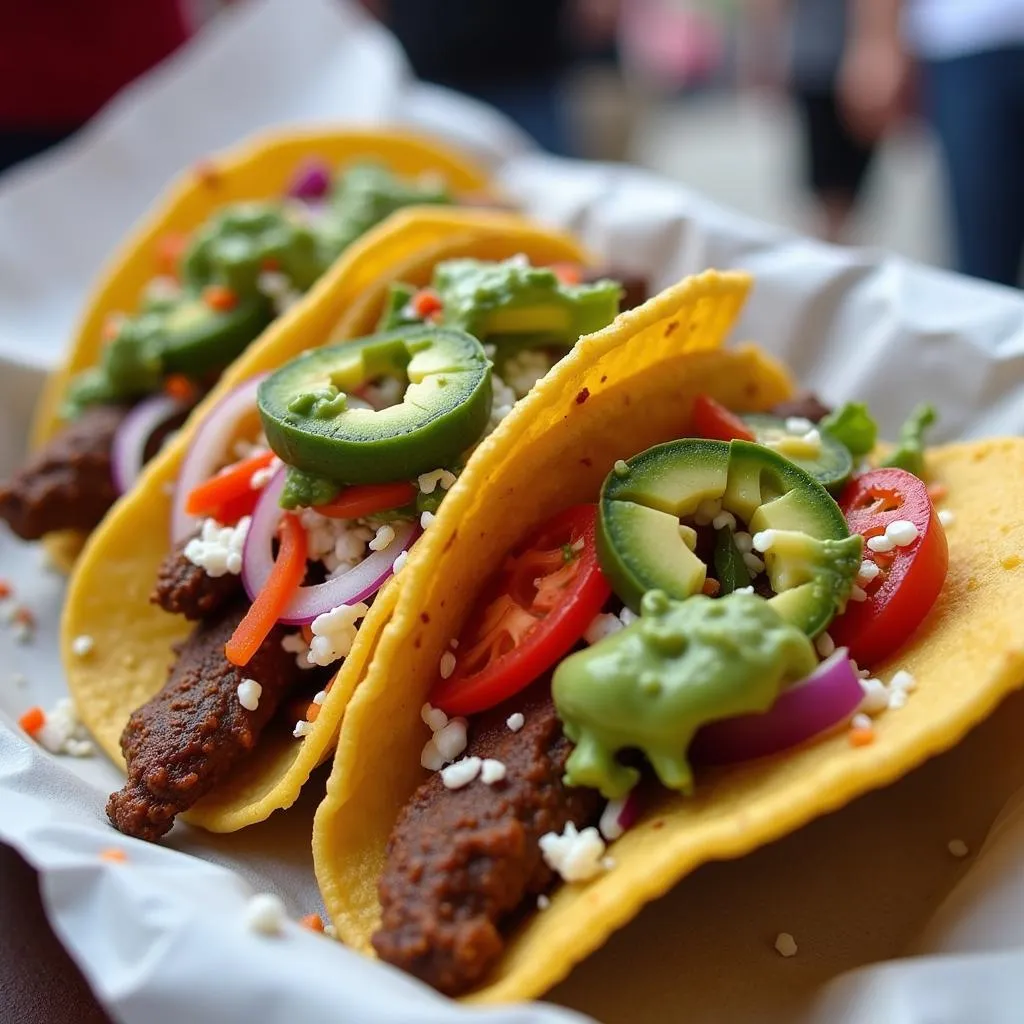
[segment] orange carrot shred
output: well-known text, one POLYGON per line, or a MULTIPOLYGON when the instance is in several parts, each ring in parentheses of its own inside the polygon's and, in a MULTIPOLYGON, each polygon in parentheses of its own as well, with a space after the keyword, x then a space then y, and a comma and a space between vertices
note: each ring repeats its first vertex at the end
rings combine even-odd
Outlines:
POLYGON ((552 264, 550 267, 562 284, 569 285, 579 284, 582 280, 582 268, 577 264, 566 262, 552 264))
POLYGON ((115 847, 111 847, 100 851, 99 856, 101 860, 113 863, 122 863, 127 861, 127 856, 123 849, 115 847))
POLYGON ((267 451, 238 462, 195 487, 186 497, 186 513, 195 516, 212 515, 227 502, 241 495, 252 491, 251 478, 258 471, 267 467, 275 457, 273 451, 267 451))
POLYGON ((869 727, 865 728, 859 727, 850 729, 849 736, 850 744, 855 747, 860 747, 869 745, 874 742, 875 736, 874 729, 869 727))
POLYGON ((30 736, 34 736, 45 724, 46 718, 45 713, 41 707, 33 706, 23 713, 20 717, 18 721, 19 726, 30 736))
POLYGON ((239 298, 237 293, 232 289, 223 285, 210 285, 203 289, 202 296, 204 303, 216 312, 228 312, 238 304, 239 298))
POLYGON ((225 646, 226 658, 235 666, 244 666, 249 662, 266 638, 301 584, 306 571, 307 537, 305 530, 295 515, 286 513, 281 520, 281 542, 277 558, 266 582, 225 646))
POLYGON ((11 585, 7 580, 0 580, 0 600, 10 597, 13 592, 11 585))
POLYGON ((432 318, 433 314, 439 313, 443 309, 443 305, 439 296, 433 289, 424 288, 413 295, 410 304, 416 316, 422 319, 432 318))
POLYGON ((191 401, 195 398, 196 391, 195 387, 188 377, 181 374, 173 374, 166 379, 164 385, 164 390, 166 394, 174 398, 184 401, 191 401))
POLYGON ((159 270, 166 276, 178 277, 179 264, 189 244, 189 239, 185 234, 178 232, 169 232, 158 239, 156 249, 156 260, 159 270))
POLYGON ((712 578, 707 578, 703 584, 702 593, 708 596, 715 597, 719 594, 721 587, 719 581, 712 578))
POLYGON ((320 915, 315 913, 305 915, 301 918, 299 923, 304 927, 315 932, 324 932, 325 928, 324 923, 320 915))

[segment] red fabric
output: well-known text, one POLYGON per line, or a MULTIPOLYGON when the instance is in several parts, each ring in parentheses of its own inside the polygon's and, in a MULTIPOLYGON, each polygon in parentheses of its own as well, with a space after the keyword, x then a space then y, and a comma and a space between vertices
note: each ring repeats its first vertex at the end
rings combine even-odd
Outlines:
POLYGON ((70 128, 90 118, 122 87, 173 52, 191 34, 179 0, 0 0, 0 128, 70 128))

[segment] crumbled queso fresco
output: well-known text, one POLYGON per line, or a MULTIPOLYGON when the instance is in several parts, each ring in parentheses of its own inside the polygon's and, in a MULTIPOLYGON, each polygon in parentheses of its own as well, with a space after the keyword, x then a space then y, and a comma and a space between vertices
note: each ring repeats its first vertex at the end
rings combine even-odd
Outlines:
POLYGON ((517 400, 516 392, 500 377, 492 371, 491 377, 493 398, 490 417, 483 436, 487 436, 495 430, 498 426, 511 412, 517 400))
POLYGON ((540 837, 539 843, 545 863, 567 882, 577 882, 589 880, 604 871, 607 866, 604 856, 607 848, 596 827, 590 826, 579 832, 573 822, 568 822, 561 834, 549 832, 540 837))
POLYGON ((33 734, 36 741, 48 751, 55 754, 64 754, 76 757, 89 757, 96 751, 78 717, 71 699, 63 698, 51 709, 46 712, 44 724, 33 734))
POLYGON ((431 739, 426 742, 421 753, 420 765, 430 771, 439 771, 447 764, 455 761, 466 748, 468 739, 468 723, 465 718, 457 717, 450 720, 441 709, 433 708, 429 703, 422 706, 421 717, 432 733, 431 739))
POLYGON ((367 547, 375 540, 376 531, 356 520, 330 518, 307 508, 299 513, 300 521, 306 532, 308 557, 314 561, 321 561, 327 570, 330 578, 337 577, 358 565, 366 556, 367 547))
POLYGON ((348 655, 357 634, 357 622, 365 616, 369 609, 363 601, 353 605, 342 604, 319 616, 313 620, 311 627, 313 638, 309 648, 308 659, 313 665, 328 666, 348 655))
POLYGON ((593 645, 636 621, 638 616, 626 606, 617 615, 610 613, 599 613, 591 622, 584 633, 584 639, 588 644, 593 645))
POLYGON ((188 561, 204 570, 207 575, 216 578, 229 574, 237 575, 241 572, 243 548, 251 521, 250 517, 245 516, 234 526, 223 526, 214 519, 209 518, 204 520, 198 537, 189 540, 184 549, 184 555, 188 561))
POLYGON ((441 468, 420 475, 417 479, 418 488, 422 494, 432 494, 439 484, 443 490, 448 490, 453 486, 457 479, 454 473, 448 470, 441 468))
POLYGON ((525 396, 548 371, 550 364, 549 357, 543 351, 535 349, 525 349, 503 362, 502 371, 504 382, 519 396, 525 396))

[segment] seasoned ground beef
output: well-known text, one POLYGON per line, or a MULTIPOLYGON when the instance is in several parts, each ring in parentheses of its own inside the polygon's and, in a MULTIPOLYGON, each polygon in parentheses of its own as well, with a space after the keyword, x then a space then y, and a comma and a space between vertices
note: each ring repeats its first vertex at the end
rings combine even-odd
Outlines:
POLYGON ((642 304, 649 296, 649 282, 647 278, 637 274, 621 273, 616 272, 613 267, 600 267, 594 270, 585 271, 582 278, 582 282, 589 283, 608 278, 621 282, 624 294, 620 306, 621 311, 630 310, 642 304))
POLYGON ((171 829, 176 814, 192 806, 198 799, 218 785, 254 747, 262 731, 300 675, 294 657, 280 646, 284 631, 276 626, 244 669, 228 663, 223 648, 248 608, 247 601, 236 600, 216 622, 200 624, 179 649, 178 657, 162 690, 132 714, 120 740, 129 771, 126 787, 111 795, 106 810, 113 825, 125 834, 154 841, 171 829), (246 711, 238 700, 237 687, 247 677, 263 686, 257 711, 246 711))
POLYGON ((240 576, 229 573, 217 578, 208 575, 205 570, 189 561, 183 553, 187 540, 174 548, 164 559, 158 571, 157 579, 149 600, 171 614, 180 614, 192 621, 215 616, 226 604, 243 593, 240 576))
POLYGON ((27 462, 6 485, 0 486, 0 515, 17 535, 27 540, 35 540, 50 532, 67 529, 90 531, 100 522, 118 496, 112 477, 111 453, 114 434, 128 412, 128 406, 112 405, 96 405, 88 408, 27 462))
POLYGON ((458 995, 479 984, 501 956, 505 942, 499 928, 528 895, 541 892, 552 882, 552 873, 542 859, 538 841, 546 832, 562 832, 568 820, 582 827, 594 821, 603 803, 597 791, 566 788, 560 780, 572 745, 564 737, 550 697, 550 683, 542 681, 519 698, 471 721, 472 738, 465 755, 493 758, 506 764, 506 779, 489 786, 478 779, 461 789, 448 790, 437 772, 419 788, 399 816, 388 843, 386 863, 378 888, 383 911, 382 925, 371 941, 380 956, 447 994, 458 995), (510 713, 519 710, 525 715, 525 726, 515 734, 505 724, 510 713))
POLYGON ((769 410, 772 415, 786 418, 791 417, 801 417, 816 423, 832 412, 831 408, 823 404, 813 393, 804 391, 799 393, 790 400, 778 404, 769 410))

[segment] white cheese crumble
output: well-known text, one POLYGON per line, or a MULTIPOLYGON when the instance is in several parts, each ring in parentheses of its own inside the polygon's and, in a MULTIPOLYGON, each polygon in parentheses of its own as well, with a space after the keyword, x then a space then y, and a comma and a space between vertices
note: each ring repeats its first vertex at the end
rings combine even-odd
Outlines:
POLYGON ((439 664, 439 673, 442 679, 448 679, 453 673, 456 667, 456 656, 450 651, 445 651, 441 656, 439 664))
POLYGON ((428 510, 424 510, 421 514, 420 519, 420 525, 422 530, 425 530, 436 520, 436 514, 428 510))
POLYGON ((693 515, 694 521, 697 525, 709 525, 722 511, 722 503, 720 499, 705 499, 699 503, 693 515))
POLYGON ((459 717, 449 720, 447 716, 441 709, 437 709, 425 703, 421 709, 421 718, 431 730, 432 736, 423 747, 420 760, 421 766, 429 771, 438 771, 447 763, 455 761, 465 749, 468 741, 467 720, 459 717))
POLYGON ((51 709, 46 711, 43 726, 34 733, 34 739, 50 753, 82 757, 91 756, 95 749, 78 717, 72 701, 68 698, 63 698, 51 709))
POLYGON ((898 520, 889 524, 886 529, 886 536, 898 547, 910 546, 919 536, 919 530, 913 522, 906 520, 898 520))
POLYGON ((864 695, 858 707, 858 712, 864 712, 870 715, 878 714, 887 709, 889 705, 889 692, 883 683, 878 678, 869 678, 860 680, 864 695))
POLYGON ((875 562, 866 559, 861 562, 856 579, 856 583, 862 587, 877 578, 881 571, 879 567, 875 562))
POLYGON ((751 584, 747 586, 734 589, 734 593, 738 593, 751 594, 755 593, 754 588, 751 584))
POLYGON ((815 647, 820 657, 827 658, 835 652, 836 648, 834 641, 827 632, 823 632, 815 639, 815 647))
POLYGON ((969 849, 966 843, 960 839, 953 839, 947 844, 947 848, 950 854, 957 858, 962 858, 968 856, 969 849))
POLYGON ((480 776, 482 782, 488 786, 505 779, 507 772, 505 764, 500 760, 489 758, 484 758, 481 763, 480 776))
POLYGON ((180 284, 175 278, 168 275, 160 275, 150 280, 145 289, 145 296, 149 301, 163 302, 176 300, 182 295, 182 288, 180 284))
POLYGON ((914 691, 917 687, 916 679, 913 675, 905 670, 898 670, 891 679, 889 685, 892 690, 900 690, 908 693, 914 691))
POLYGON ((377 530, 373 539, 369 541, 368 548, 373 551, 383 551, 387 549, 395 539, 395 529, 389 524, 383 524, 377 530))
POLYGON ((786 431, 791 434, 798 435, 805 435, 810 431, 816 429, 814 424, 808 418, 792 416, 786 418, 785 423, 786 431))
POLYGON ((422 494, 432 494, 440 483, 442 490, 448 490, 453 486, 457 479, 454 473, 442 468, 419 475, 417 479, 419 489, 422 494))
POLYGON ((735 531, 737 523, 734 515, 727 511, 721 511, 711 522, 712 527, 716 530, 720 530, 726 528, 735 531))
POLYGON ((273 893, 259 893, 253 895, 248 901, 245 911, 245 924, 248 929, 259 934, 270 936, 275 936, 280 934, 287 919, 285 907, 281 899, 273 893))
POLYGON ((790 933, 783 932, 778 935, 775 942, 774 947, 781 956, 788 958, 796 955, 798 948, 794 938, 790 933))
POLYGON ((874 726, 871 718, 867 713, 859 712, 852 717, 850 724, 852 729, 870 729, 874 726))
POLYGON ((590 623, 584 633, 584 638, 587 643, 592 645, 616 633, 637 620, 638 616, 625 606, 618 615, 610 613, 598 613, 590 623))
POLYGON ((938 518, 940 523, 944 528, 950 526, 954 523, 956 518, 955 513, 951 510, 943 509, 938 511, 938 518))
POLYGON ((213 518, 204 519, 199 536, 189 540, 184 549, 185 558, 194 565, 203 569, 208 576, 218 578, 228 574, 237 575, 241 572, 243 548, 251 521, 251 517, 245 516, 234 526, 222 526, 213 518))
POLYGON ((318 706, 322 706, 326 699, 327 695, 327 690, 320 690, 314 696, 312 702, 318 706))
POLYGON ((506 724, 510 731, 517 732, 522 729, 525 723, 524 715, 520 712, 515 712, 506 719, 506 724))
POLYGON ((420 714, 422 721, 430 728, 432 733, 434 733, 444 728, 448 723, 448 715, 442 710, 434 707, 427 702, 422 706, 420 714))
POLYGON ((314 723, 303 719, 299 719, 294 726, 292 736, 297 739, 301 739, 308 735, 314 727, 314 723))
POLYGON ((307 671, 314 667, 309 657, 309 646, 301 632, 297 632, 283 637, 281 641, 281 646, 285 651, 296 655, 295 661, 298 667, 307 671))
POLYGON ((859 603, 865 602, 868 596, 865 590, 858 585, 854 584, 851 588, 849 600, 859 603))
POLYGON ((548 355, 539 349, 525 349, 506 360, 502 366, 502 377, 519 398, 525 396, 541 378, 545 376, 551 365, 548 355))
POLYGON ((82 634, 74 638, 71 645, 73 654, 78 657, 83 658, 88 656, 94 650, 94 641, 91 635, 82 634))
POLYGON ((441 776, 444 786, 449 789, 458 789, 467 786, 480 774, 482 763, 480 758, 474 756, 459 760, 441 769, 441 776))
POLYGON ((892 551, 896 546, 895 542, 885 534, 869 537, 865 545, 871 550, 878 553, 886 553, 892 551))
POLYGON ((609 800, 606 805, 599 820, 598 829, 606 841, 611 842, 619 838, 625 831, 620 822, 620 818, 626 803, 626 797, 609 800))
POLYGON ((277 271, 263 271, 257 276, 256 285, 258 292, 269 298, 277 298, 286 294, 291 290, 292 284, 289 276, 277 271))
POLYGON ((548 909, 551 903, 550 897, 545 894, 540 894, 537 898, 537 909, 542 911, 548 909))
POLYGON ((767 529, 756 533, 752 536, 752 546, 754 550, 763 553, 769 551, 773 545, 778 531, 771 529, 767 529))
POLYGON ((326 517, 308 508, 299 513, 300 521, 307 533, 307 554, 309 559, 322 562, 332 578, 347 572, 363 561, 366 556, 366 548, 375 535, 375 531, 356 520, 326 517))
POLYGON ((409 554, 408 550, 403 550, 396 558, 392 567, 392 575, 398 575, 404 568, 408 560, 409 554))
POLYGON ((492 383, 492 403, 490 416, 484 431, 484 436, 490 435, 499 425, 511 412, 518 398, 516 392, 500 377, 492 371, 491 377, 492 383))
POLYGON ((573 822, 567 822, 562 833, 549 832, 540 837, 539 843, 545 863, 567 882, 585 881, 601 873, 605 868, 602 862, 606 849, 605 843, 597 829, 591 825, 579 832, 573 822))
POLYGON ((752 551, 753 547, 753 540, 752 535, 748 532, 742 531, 734 532, 733 541, 738 551, 742 553, 748 553, 752 551))
POLYGON ((748 570, 756 575, 765 570, 765 563, 759 558, 751 552, 746 552, 741 555, 748 570))
POLYGON ((367 614, 369 608, 363 601, 353 605, 342 604, 318 616, 311 625, 313 635, 308 657, 312 664, 323 666, 329 665, 348 655, 354 642, 358 630, 357 622, 367 614))
POLYGON ((282 461, 275 457, 268 465, 255 471, 250 478, 250 488, 253 490, 262 490, 283 465, 282 461))
POLYGON ((251 712, 255 712, 258 708, 262 690, 261 684, 250 678, 244 678, 237 688, 237 693, 239 702, 244 709, 251 712))
POLYGON ((468 738, 468 723, 466 719, 459 717, 448 721, 445 726, 434 735, 434 744, 439 754, 444 758, 445 762, 453 762, 466 749, 468 738))

